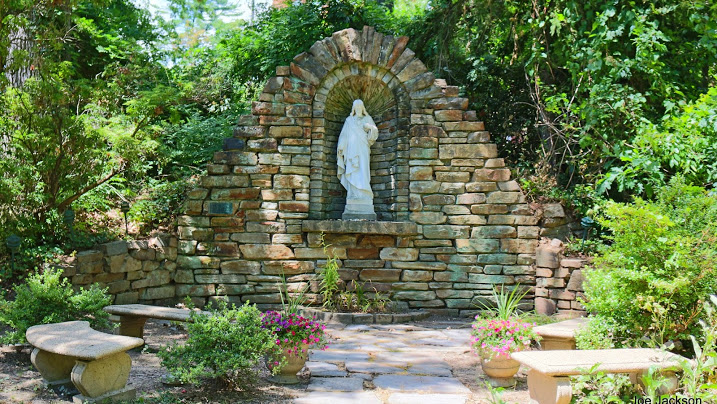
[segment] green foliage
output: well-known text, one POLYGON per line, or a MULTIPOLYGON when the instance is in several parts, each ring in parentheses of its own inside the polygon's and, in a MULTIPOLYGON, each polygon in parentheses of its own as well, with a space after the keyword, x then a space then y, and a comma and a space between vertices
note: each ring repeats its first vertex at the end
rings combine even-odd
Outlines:
POLYGON ((141 223, 143 227, 147 230, 156 228, 161 223, 166 223, 181 213, 182 205, 186 193, 194 184, 193 182, 184 180, 169 182, 156 181, 150 180, 149 182, 155 184, 153 187, 149 187, 149 193, 143 198, 136 201, 131 207, 128 216, 132 220, 141 223))
POLYGON ((699 339, 694 336, 690 336, 695 355, 692 361, 685 360, 680 363, 682 370, 682 376, 680 380, 680 392, 688 397, 700 398, 706 402, 714 402, 717 398, 717 296, 712 295, 709 302, 705 302, 705 318, 699 322, 703 337, 699 339))
POLYGON ((597 371, 598 363, 590 369, 578 376, 571 378, 573 393, 572 404, 603 404, 607 403, 618 404, 633 402, 632 397, 638 394, 630 379, 629 375, 625 374, 607 374, 597 371))
POLYGON ((339 285, 341 281, 338 270, 339 268, 337 258, 329 253, 329 245, 325 244, 324 239, 324 235, 322 232, 321 237, 321 244, 326 256, 326 263, 323 269, 319 272, 320 276, 320 293, 322 297, 323 307, 331 310, 336 308, 335 295, 340 292, 339 285))
POLYGON ((30 275, 24 284, 17 285, 14 289, 15 293, 15 300, 7 301, 0 295, 0 322, 9 326, 13 330, 0 337, 0 343, 25 343, 25 331, 33 325, 53 323, 75 320, 85 320, 90 322, 91 327, 98 329, 105 329, 111 327, 108 319, 109 315, 101 309, 105 306, 111 304, 111 299, 106 289, 101 289, 94 285, 88 289, 82 289, 78 292, 74 291, 67 279, 62 277, 62 269, 47 269, 43 272, 30 275))
POLYGON ((259 368, 265 355, 276 355, 280 350, 273 338, 271 331, 262 327, 261 313, 255 306, 245 302, 244 306, 227 308, 225 303, 208 315, 196 313, 191 314, 192 321, 187 323, 188 340, 182 345, 175 344, 161 349, 158 354, 163 365, 176 380, 188 383, 197 383, 204 378, 218 379, 229 386, 246 388, 255 382, 258 374, 259 368))
POLYGON ((484 312, 483 313, 500 320, 507 320, 518 315, 519 311, 518 307, 521 301, 527 294, 529 289, 520 287, 518 283, 509 293, 504 284, 491 290, 493 300, 495 303, 495 307, 479 300, 478 304, 484 312), (499 289, 498 293, 495 289, 499 289))
POLYGON ((612 323, 610 319, 597 316, 592 316, 585 327, 581 327, 575 334, 576 348, 580 350, 605 349, 610 349, 615 348, 614 336, 612 331, 616 325, 612 323))
POLYGON ((686 185, 677 178, 666 187, 660 190, 654 203, 637 198, 632 204, 607 203, 603 217, 597 221, 612 233, 608 238, 612 243, 595 261, 595 267, 586 272, 585 292, 587 309, 615 325, 613 329, 615 340, 638 345, 661 345, 670 341, 686 339, 692 334, 700 336, 702 332, 697 322, 709 294, 717 290, 717 278, 714 272, 717 267, 717 197, 709 195, 705 189, 686 185))
MULTIPOLYGON (((254 24, 235 31, 225 39, 227 51, 233 59, 232 76, 240 82, 256 82, 261 83, 274 74, 276 66, 288 65, 295 56, 309 49, 313 43, 326 37, 330 37, 334 32, 347 28, 361 29, 365 25, 374 26, 378 32, 393 33, 394 18, 388 9, 375 1, 367 0, 308 0, 300 2, 293 2, 285 8, 277 9, 271 8, 262 14, 254 24)), ((413 13, 404 13, 405 17, 409 18, 413 13)), ((399 17, 398 21, 404 21, 399 17)))
MULTIPOLYGON (((713 85, 717 54, 717 9, 712 3, 665 0, 656 2, 619 0, 610 2, 566 0, 537 3, 524 0, 489 2, 474 0, 432 0, 426 17, 405 28, 412 39, 411 48, 438 75, 460 86, 492 133, 502 153, 519 166, 551 175, 561 187, 578 183, 590 184, 614 167, 630 166, 620 159, 626 150, 636 149, 634 141, 647 121, 656 124, 665 116, 677 113, 670 106, 694 102, 713 85)), ((612 196, 625 197, 612 188, 612 196)))
POLYGON ((286 314, 292 314, 299 315, 299 307, 303 306, 307 299, 305 295, 306 291, 309 289, 309 285, 305 285, 299 292, 290 293, 289 290, 285 275, 282 272, 281 279, 281 283, 279 291, 280 297, 281 298, 282 312, 286 314))
POLYGON ((672 102, 667 103, 668 113, 659 124, 647 122, 639 127, 637 135, 629 147, 622 151, 620 158, 624 164, 612 168, 600 182, 598 190, 603 191, 616 184, 618 191, 628 191, 653 197, 656 189, 664 185, 675 175, 681 175, 689 183, 704 186, 717 183, 717 87, 712 87, 693 103, 683 103, 679 108, 672 102))

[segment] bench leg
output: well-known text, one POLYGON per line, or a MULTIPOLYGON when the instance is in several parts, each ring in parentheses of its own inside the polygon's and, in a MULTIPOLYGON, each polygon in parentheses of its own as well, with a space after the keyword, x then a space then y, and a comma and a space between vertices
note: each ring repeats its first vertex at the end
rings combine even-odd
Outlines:
POLYGON ((147 320, 147 317, 125 316, 118 316, 117 315, 118 319, 111 319, 119 322, 119 326, 116 330, 116 334, 133 337, 143 338, 143 332, 144 326, 147 320))
POLYGON ((41 374, 43 378, 49 386, 71 385, 71 371, 75 364, 75 358, 67 356, 60 355, 34 348, 31 354, 31 361, 41 374))
POLYGON ((114 397, 115 393, 127 394, 127 390, 125 388, 129 375, 131 367, 131 359, 127 353, 122 352, 93 361, 87 361, 77 360, 75 365, 72 370, 71 377, 73 383, 85 398, 95 398, 102 397, 102 399, 114 397))
POLYGON ((528 387, 531 400, 531 404, 569 404, 572 397, 572 391, 569 377, 550 377, 531 369, 528 373, 528 387))

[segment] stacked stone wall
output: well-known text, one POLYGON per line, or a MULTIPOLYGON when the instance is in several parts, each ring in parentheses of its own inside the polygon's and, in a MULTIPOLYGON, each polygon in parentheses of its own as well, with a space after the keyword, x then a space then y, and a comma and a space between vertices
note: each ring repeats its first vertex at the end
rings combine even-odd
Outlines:
POLYGON ((386 291, 400 307, 428 309, 445 314, 471 314, 477 300, 489 295, 497 284, 535 286, 534 256, 540 231, 538 220, 504 162, 475 111, 468 110, 468 100, 459 96, 459 89, 435 78, 407 46, 408 38, 383 35, 366 26, 362 31, 347 29, 316 43, 287 66, 277 67, 277 76, 269 79, 251 115, 242 116, 232 138, 225 139, 224 150, 216 153, 199 188, 190 192, 184 216, 179 218, 178 266, 175 277, 178 297, 188 294, 200 305, 223 296, 234 302, 248 301, 274 307, 281 302, 277 290, 282 272, 293 290, 309 287, 309 300, 318 302, 318 273, 326 261, 321 235, 342 267, 342 279, 368 282, 366 288, 386 291), (380 139, 372 150, 372 186, 376 194, 378 222, 332 220, 344 205, 345 193, 335 177, 335 141, 354 98, 361 98, 380 129, 380 139))
POLYGON ((579 303, 578 298, 584 298, 583 279, 584 267, 588 264, 588 260, 576 257, 564 257, 562 253, 564 249, 561 241, 557 239, 542 239, 536 253, 536 271, 535 310, 540 314, 551 315, 556 314, 568 317, 583 316, 587 314, 584 307, 579 303))
POLYGON ((177 253, 177 238, 166 235, 162 235, 139 241, 118 241, 98 245, 93 249, 80 252, 74 256, 64 257, 61 265, 64 274, 76 288, 87 287, 92 284, 97 284, 103 288, 108 288, 108 292, 112 295, 114 304, 129 304, 134 303, 163 304, 174 303, 176 293, 185 294, 190 290, 176 290, 174 282, 177 253))

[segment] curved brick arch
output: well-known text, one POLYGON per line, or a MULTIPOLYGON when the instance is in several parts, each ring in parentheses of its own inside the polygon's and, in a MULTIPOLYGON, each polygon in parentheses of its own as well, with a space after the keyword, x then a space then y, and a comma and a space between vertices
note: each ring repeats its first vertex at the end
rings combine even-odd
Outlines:
POLYGON ((184 216, 179 219, 178 269, 175 277, 177 296, 191 295, 198 305, 223 296, 233 302, 251 301, 272 308, 281 302, 275 287, 282 272, 295 289, 311 284, 310 302, 318 298, 317 274, 327 255, 321 247, 323 232, 332 248, 330 253, 341 261, 344 280, 372 281, 371 288, 389 292, 394 300, 405 308, 426 308, 452 315, 471 315, 476 300, 489 295, 493 285, 535 285, 534 259, 540 227, 528 204, 475 112, 468 110, 468 100, 459 96, 458 88, 436 79, 406 46, 409 38, 379 34, 367 26, 362 30, 346 29, 315 43, 308 51, 299 55, 287 66, 277 67, 277 76, 268 80, 250 115, 241 116, 233 136, 224 141, 224 150, 216 153, 199 187, 189 194, 184 216), (375 188, 383 214, 379 222, 324 220, 340 209, 340 189, 332 189, 334 144, 351 99, 364 96, 385 137, 372 167, 375 176, 394 188, 375 188))

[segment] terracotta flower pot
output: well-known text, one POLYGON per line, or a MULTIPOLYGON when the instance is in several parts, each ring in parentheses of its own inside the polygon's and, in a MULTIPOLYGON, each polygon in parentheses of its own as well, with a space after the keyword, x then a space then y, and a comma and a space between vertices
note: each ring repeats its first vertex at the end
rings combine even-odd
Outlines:
MULTIPOLYGON (((300 382, 297 375, 303 368, 308 358, 308 345, 302 343, 301 350, 306 352, 299 352, 298 354, 292 353, 288 353, 288 348, 284 348, 283 356, 286 360, 286 364, 282 367, 280 369, 276 375, 270 377, 270 380, 276 383, 283 384, 296 384, 300 382)), ((273 362, 269 360, 267 363, 268 370, 273 370, 274 366, 273 362)))
POLYGON ((498 356, 491 359, 481 358, 481 365, 484 372, 489 378, 489 383, 494 387, 509 387, 515 385, 514 375, 519 371, 520 363, 508 357, 502 356, 498 356))

